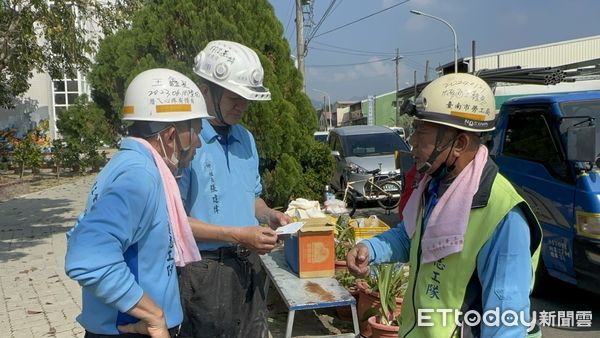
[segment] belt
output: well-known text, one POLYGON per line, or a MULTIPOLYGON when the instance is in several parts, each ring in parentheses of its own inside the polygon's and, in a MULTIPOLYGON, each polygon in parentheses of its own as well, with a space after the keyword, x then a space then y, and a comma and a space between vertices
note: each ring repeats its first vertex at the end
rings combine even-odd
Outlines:
POLYGON ((250 255, 251 251, 244 247, 239 245, 234 245, 236 246, 222 247, 215 250, 204 250, 200 251, 202 259, 206 259, 218 261, 223 261, 229 259, 233 259, 240 258, 245 259, 250 255))
MULTIPOLYGON (((124 333, 117 335, 110 335, 96 334, 86 330, 85 336, 83 337, 88 338, 105 338, 126 337, 136 338, 138 337, 142 338, 143 337, 147 338, 148 336, 147 335, 128 333, 124 333)), ((176 338, 179 333, 180 326, 178 326, 168 330, 170 338, 176 338)))

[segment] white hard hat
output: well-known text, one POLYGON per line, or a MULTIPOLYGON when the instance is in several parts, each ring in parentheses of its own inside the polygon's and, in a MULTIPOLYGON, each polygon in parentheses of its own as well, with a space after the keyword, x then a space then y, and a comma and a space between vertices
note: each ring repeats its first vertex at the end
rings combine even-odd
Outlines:
POLYGON ((263 101, 272 99, 269 89, 263 86, 264 71, 257 54, 251 49, 239 43, 229 41, 217 40, 209 42, 206 46, 195 58, 194 72, 203 78, 239 95, 248 100, 259 101, 263 101))
POLYGON ((487 83, 478 77, 465 73, 452 73, 441 77, 433 81, 424 88, 416 100, 416 118, 433 123, 440 124, 463 130, 475 132, 485 132, 495 130, 495 96, 487 83))
POLYGON ((196 84, 191 79, 180 73, 169 69, 157 68, 144 71, 136 76, 129 85, 126 91, 123 110, 123 120, 138 121, 175 122, 201 118, 213 118, 208 115, 204 98, 196 84))

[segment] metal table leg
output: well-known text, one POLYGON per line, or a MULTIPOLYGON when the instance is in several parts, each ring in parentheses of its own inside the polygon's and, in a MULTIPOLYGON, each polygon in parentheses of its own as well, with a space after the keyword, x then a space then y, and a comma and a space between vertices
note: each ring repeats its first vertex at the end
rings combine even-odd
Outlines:
POLYGON ((353 324, 354 330, 356 337, 359 337, 360 333, 359 324, 357 313, 356 304, 352 304, 351 307, 352 316, 353 320, 353 324))
POLYGON ((293 324, 295 312, 295 310, 290 310, 288 314, 288 318, 287 323, 285 337, 287 338, 291 338, 293 324))

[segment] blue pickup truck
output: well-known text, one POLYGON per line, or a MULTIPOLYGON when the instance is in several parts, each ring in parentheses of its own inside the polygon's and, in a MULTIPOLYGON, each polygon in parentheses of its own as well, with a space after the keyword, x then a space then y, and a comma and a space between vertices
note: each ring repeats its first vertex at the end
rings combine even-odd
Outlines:
POLYGON ((538 268, 542 272, 595 293, 600 293, 600 128, 597 124, 600 119, 600 91, 577 93, 529 96, 510 99, 503 104, 499 113, 496 129, 489 142, 490 153, 497 163, 502 173, 513 183, 535 212, 543 228, 542 264, 538 268))

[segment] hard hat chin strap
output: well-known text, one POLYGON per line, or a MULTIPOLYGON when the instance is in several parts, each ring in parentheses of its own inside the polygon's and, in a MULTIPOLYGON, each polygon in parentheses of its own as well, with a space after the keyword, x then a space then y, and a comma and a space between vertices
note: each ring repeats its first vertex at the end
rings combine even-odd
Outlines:
MULTIPOLYGON (((430 170, 438 156, 442 152, 450 146, 454 147, 454 143, 458 134, 453 137, 449 141, 442 145, 442 142, 448 128, 444 126, 440 126, 438 129, 436 134, 435 147, 427 160, 418 167, 417 166, 417 171, 422 174, 430 170)), ((442 165, 436 171, 436 172, 431 174, 432 176, 436 176, 446 167, 445 163, 450 155, 448 154, 446 159, 442 165)), ((453 170, 454 164, 453 162, 452 167, 453 170)))
POLYGON ((208 83, 213 103, 213 106, 216 117, 219 121, 220 122, 227 126, 230 126, 225 120, 222 114, 220 106, 221 100, 223 96, 224 89, 220 86, 212 82, 208 83))

